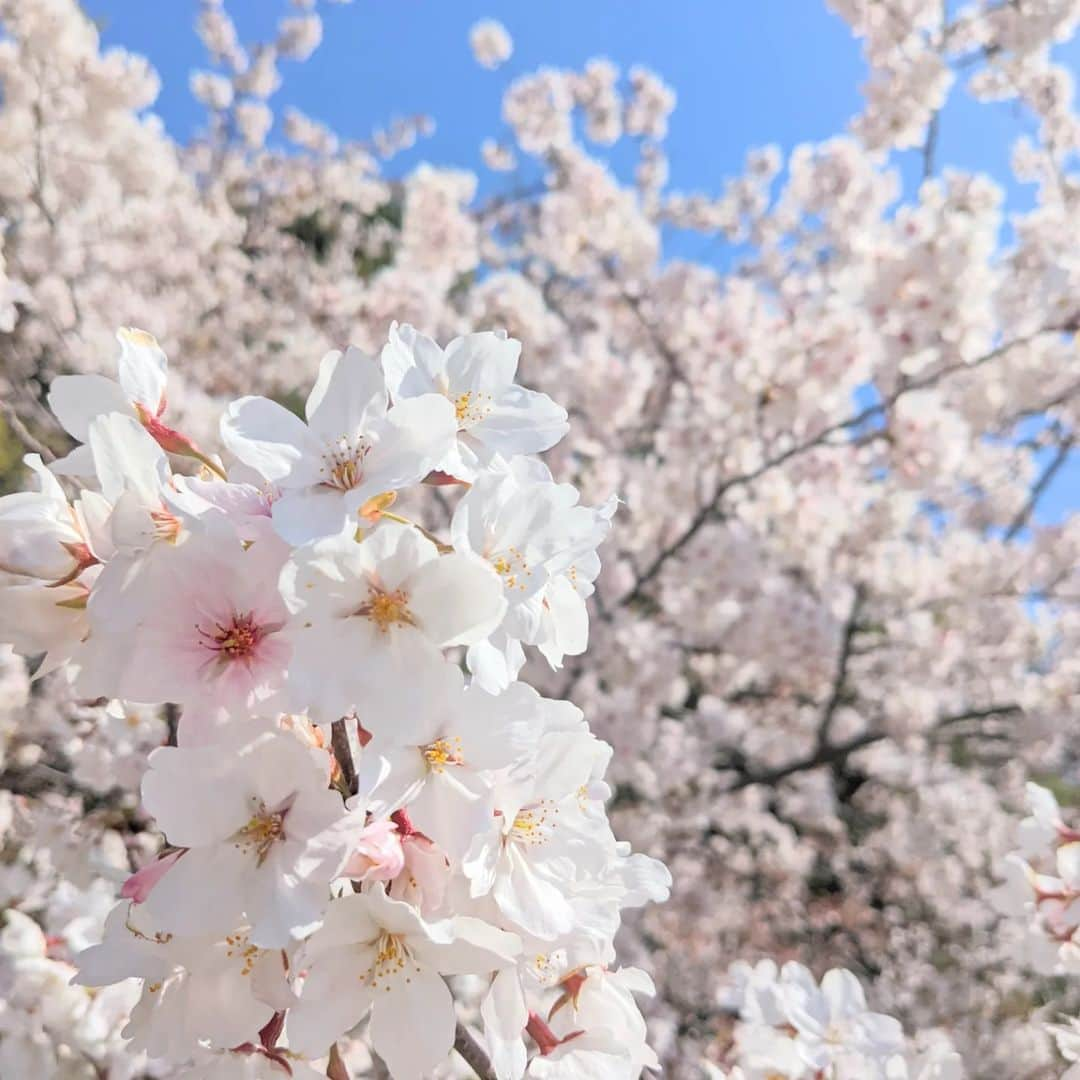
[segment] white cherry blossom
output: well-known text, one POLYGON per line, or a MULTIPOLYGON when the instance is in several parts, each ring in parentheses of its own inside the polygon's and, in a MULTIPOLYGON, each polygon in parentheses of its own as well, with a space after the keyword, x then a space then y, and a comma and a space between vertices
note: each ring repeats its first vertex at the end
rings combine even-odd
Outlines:
POLYGON ((497 454, 505 458, 547 450, 561 439, 568 430, 566 411, 542 393, 525 389, 514 383, 521 343, 494 332, 476 333, 454 339, 444 349, 409 325, 391 325, 389 342, 382 350, 382 362, 390 392, 396 402, 439 393, 454 405, 458 431, 456 443, 436 468, 460 480, 472 481, 497 454))
POLYGON ((307 971, 298 1004, 289 1012, 287 1031, 291 1045, 314 1054, 357 1023, 372 1009, 370 1037, 375 1051, 401 1080, 419 1080, 445 1059, 454 1043, 455 1020, 452 997, 442 975, 486 972, 506 966, 521 948, 515 937, 465 915, 448 920, 426 923, 409 904, 387 898, 380 885, 364 893, 345 896, 332 903, 322 927, 305 944, 301 960, 307 971))
POLYGON ((222 439, 234 455, 281 489, 281 497, 273 503, 273 518, 283 537, 293 544, 341 533, 368 499, 421 481, 442 459, 454 442, 456 426, 452 405, 439 394, 425 394, 390 405, 387 388, 379 363, 352 347, 344 353, 327 353, 305 407, 306 423, 275 402, 261 397, 244 397, 230 405, 222 421, 222 439))

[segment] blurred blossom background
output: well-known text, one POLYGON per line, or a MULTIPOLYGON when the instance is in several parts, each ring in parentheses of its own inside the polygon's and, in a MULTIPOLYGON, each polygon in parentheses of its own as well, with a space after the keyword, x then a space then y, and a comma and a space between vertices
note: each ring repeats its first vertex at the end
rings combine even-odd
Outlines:
MULTIPOLYGON (((73 444, 45 410, 46 387, 58 373, 113 373, 117 325, 145 327, 170 354, 170 410, 202 446, 215 447, 222 399, 257 392, 297 408, 323 352, 349 342, 376 352, 395 318, 443 341, 474 328, 502 327, 523 343, 521 379, 568 406, 572 430, 548 461, 591 504, 621 498, 592 605, 589 650, 555 670, 533 662, 526 676, 545 694, 572 698, 613 747, 614 831, 672 868, 672 901, 631 914, 618 945, 657 982, 647 1021, 667 1076, 711 1077, 737 1060, 739 962, 769 958, 855 972, 874 1010, 897 1016, 920 1047, 955 1047, 972 1077, 1056 1078, 1075 1060, 1046 1026, 1080 1011, 1075 975, 1033 959, 1025 922, 996 900, 1030 780, 1054 791, 1067 818, 1080 799, 1080 571, 1080 358, 1080 126, 1075 111, 1077 0, 843 0, 730 4, 320 2, 313 0, 0 0, 0 492, 26 486, 23 453, 65 454, 73 444)), ((71 954, 97 939, 120 882, 161 843, 137 804, 146 753, 169 734, 164 713, 75 700, 62 673, 32 683, 22 659, 0 650, 0 908, 11 913, 0 936, 0 1077, 32 1046, 48 1076, 111 1079, 163 1074, 126 1054, 119 1032, 132 999, 66 986, 71 954)), ((456 496, 437 490, 421 512, 443 527, 456 496)))

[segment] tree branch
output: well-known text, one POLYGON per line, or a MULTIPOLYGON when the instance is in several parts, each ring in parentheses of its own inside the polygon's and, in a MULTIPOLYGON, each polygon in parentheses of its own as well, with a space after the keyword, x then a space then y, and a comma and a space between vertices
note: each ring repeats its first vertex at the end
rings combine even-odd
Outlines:
POLYGON ((840 649, 830 695, 822 711, 817 734, 817 746, 820 750, 828 745, 831 725, 838 709, 843 700, 846 687, 847 673, 861 610, 865 599, 865 592, 862 585, 858 583, 855 587, 852 603, 842 633, 840 649))
POLYGON ((497 1080, 497 1077, 486 1052, 463 1024, 459 1022, 456 1027, 454 1048, 476 1074, 479 1080, 497 1080))
POLYGON ((684 530, 656 555, 628 592, 618 600, 617 607, 632 603, 644 594, 644 590, 659 573, 669 559, 680 552, 718 511, 723 498, 732 490, 746 486, 789 461, 813 449, 847 445, 827 442, 830 437, 841 432, 856 429, 869 421, 885 414, 903 397, 915 391, 928 388, 957 372, 975 370, 1016 348, 1030 343, 1042 334, 1075 331, 1078 319, 1074 318, 1060 325, 1045 328, 1001 345, 969 363, 957 362, 947 365, 921 378, 907 381, 881 400, 840 421, 834 423, 751 469, 721 481, 710 498, 700 507, 684 530))
POLYGON ((25 446, 28 451, 39 454, 44 462, 48 463, 54 460, 56 456, 53 450, 32 433, 10 403, 0 401, 0 411, 15 437, 25 446))
POLYGON ((844 761, 852 753, 888 737, 888 733, 883 731, 869 731, 853 737, 841 743, 819 747, 811 754, 776 767, 759 771, 747 771, 727 790, 731 792, 755 785, 771 785, 796 773, 828 765, 834 765, 844 761))
POLYGON ((1059 441, 1056 453, 1033 485, 1024 506, 1015 517, 1004 534, 1005 542, 1011 542, 1028 523, 1041 498, 1057 474, 1066 462, 1075 444, 1075 435, 1071 433, 1059 441))
POLYGON ((333 722, 331 726, 331 743, 334 757, 340 767, 345 786, 349 795, 357 794, 357 775, 345 719, 340 719, 333 722))

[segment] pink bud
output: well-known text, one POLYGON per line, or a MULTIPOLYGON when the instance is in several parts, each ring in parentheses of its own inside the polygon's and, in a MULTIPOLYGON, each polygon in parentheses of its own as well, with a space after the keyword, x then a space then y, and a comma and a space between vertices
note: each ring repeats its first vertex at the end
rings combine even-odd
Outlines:
POLYGON ((405 861, 401 841, 394 823, 387 819, 371 823, 365 827, 343 872, 344 876, 360 881, 389 881, 396 877, 404 867, 405 861))
POLYGON ((122 898, 131 900, 136 903, 142 903, 147 899, 155 886, 180 857, 184 854, 184 850, 176 850, 143 867, 126 880, 120 892, 122 898))

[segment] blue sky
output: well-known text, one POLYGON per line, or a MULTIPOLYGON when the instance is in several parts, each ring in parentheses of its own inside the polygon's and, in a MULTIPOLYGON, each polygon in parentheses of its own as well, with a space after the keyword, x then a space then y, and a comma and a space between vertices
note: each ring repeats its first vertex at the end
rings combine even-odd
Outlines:
MULTIPOLYGON (((841 132, 859 108, 858 88, 867 75, 856 40, 819 0, 484 0, 357 0, 351 5, 323 4, 324 43, 308 63, 283 65, 284 83, 274 105, 292 104, 347 137, 362 139, 397 116, 425 113, 436 119, 436 133, 394 161, 390 171, 404 171, 420 160, 476 168, 482 138, 501 133, 500 93, 513 76, 543 65, 578 66, 600 54, 625 68, 640 62, 659 72, 679 94, 668 141, 673 189, 715 191, 741 167, 747 148, 776 142, 785 152, 801 142, 821 140, 841 132), (473 62, 467 40, 472 23, 487 15, 502 20, 515 40, 514 57, 498 72, 487 72, 473 62)), ((174 137, 185 141, 198 131, 205 115, 187 92, 188 72, 206 62, 193 28, 196 0, 83 0, 86 10, 101 24, 104 44, 119 44, 150 57, 164 83, 156 108, 174 137)), ((1007 185, 1007 206, 1019 210, 1031 205, 1032 190, 1008 181, 1008 147, 1028 124, 1011 106, 977 106, 957 92, 942 118, 938 164, 986 171, 1007 185)), ((278 16, 290 12, 284 0, 230 0, 228 5, 244 42, 272 39, 278 16)), ((1080 463, 1074 458, 1046 495, 1041 518, 1052 521, 1080 503, 1080 463)), ((704 253, 709 241, 674 236, 671 249, 680 256, 704 253)), ((917 184, 922 163, 911 152, 898 159, 909 191, 917 184)), ((1073 44, 1060 56, 1080 71, 1080 46, 1073 44)), ((508 180, 487 178, 481 191, 494 192, 508 180)))

